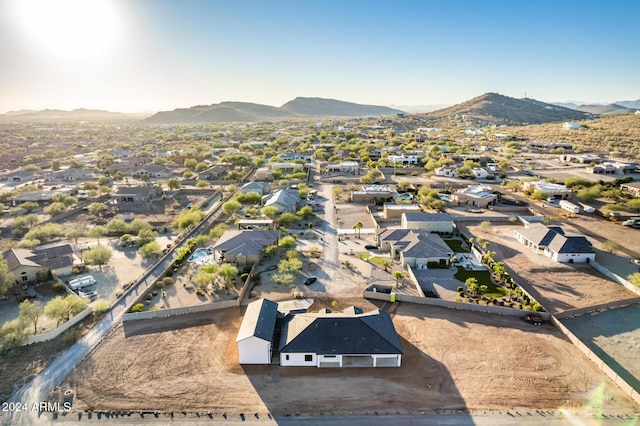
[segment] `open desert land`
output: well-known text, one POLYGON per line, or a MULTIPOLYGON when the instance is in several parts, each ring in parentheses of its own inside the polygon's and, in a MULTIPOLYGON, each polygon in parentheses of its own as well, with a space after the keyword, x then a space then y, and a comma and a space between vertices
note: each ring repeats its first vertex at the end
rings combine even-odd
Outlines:
MULTIPOLYGON (((235 308, 193 315, 131 322, 115 329, 67 379, 58 390, 74 390, 74 410, 121 411, 244 413, 271 414, 275 416, 292 414, 389 413, 441 412, 448 410, 532 410, 540 409, 555 410, 564 407, 581 414, 620 413, 635 415, 640 409, 552 326, 534 327, 520 319, 417 305, 384 303, 377 306, 391 311, 404 351, 401 368, 318 369, 309 367, 239 366, 235 338, 242 319, 240 311, 235 308)), ((366 310, 376 308, 374 304, 361 298, 341 299, 337 310, 354 304, 366 310)), ((330 306, 331 300, 315 300, 312 310, 330 306)))

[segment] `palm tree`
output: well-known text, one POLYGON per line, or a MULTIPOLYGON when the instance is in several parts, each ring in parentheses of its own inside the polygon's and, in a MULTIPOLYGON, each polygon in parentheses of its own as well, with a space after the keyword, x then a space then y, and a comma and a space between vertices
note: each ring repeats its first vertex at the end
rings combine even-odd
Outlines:
POLYGON ((362 222, 358 221, 352 227, 356 232, 357 237, 360 238, 360 231, 363 227, 364 226, 362 222))

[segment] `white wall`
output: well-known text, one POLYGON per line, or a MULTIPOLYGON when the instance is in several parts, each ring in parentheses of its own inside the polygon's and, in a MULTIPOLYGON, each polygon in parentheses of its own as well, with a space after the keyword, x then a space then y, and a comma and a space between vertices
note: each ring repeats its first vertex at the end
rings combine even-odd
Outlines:
POLYGON ((239 364, 271 364, 271 354, 270 347, 271 343, 262 339, 255 337, 250 337, 238 342, 239 360, 239 364))
POLYGON ((562 263, 569 263, 571 259, 575 263, 584 263, 588 261, 586 259, 595 260, 595 253, 582 253, 573 254, 562 253, 560 254, 555 252, 554 251, 550 257, 557 262, 562 263))
POLYGON ((317 366, 317 362, 318 356, 314 353, 280 353, 280 366, 317 366), (312 362, 305 361, 305 355, 312 355, 312 362), (287 355, 290 358, 287 361, 287 355))
POLYGON ((415 229, 426 230, 430 232, 453 233, 453 222, 447 221, 434 221, 416 222, 406 221, 403 219, 401 224, 402 228, 407 229, 415 229))

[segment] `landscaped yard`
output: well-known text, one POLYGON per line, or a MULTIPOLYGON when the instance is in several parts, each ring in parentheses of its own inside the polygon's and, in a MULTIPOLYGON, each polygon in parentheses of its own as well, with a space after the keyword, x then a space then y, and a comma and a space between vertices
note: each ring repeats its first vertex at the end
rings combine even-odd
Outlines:
POLYGON ((390 260, 376 256, 372 256, 368 253, 360 253, 356 256, 362 260, 373 263, 378 265, 383 266, 385 262, 389 262, 390 260))
POLYGON ((445 242, 454 252, 459 253, 469 253, 470 251, 462 246, 463 243, 464 242, 458 239, 446 239, 445 242))
POLYGON ((502 287, 498 286, 491 281, 491 273, 488 271, 470 271, 463 268, 459 266, 458 270, 454 276, 455 278, 464 283, 467 279, 472 277, 477 279, 479 285, 486 285, 488 289, 484 296, 494 298, 498 298, 503 296, 506 294, 506 290, 502 287))

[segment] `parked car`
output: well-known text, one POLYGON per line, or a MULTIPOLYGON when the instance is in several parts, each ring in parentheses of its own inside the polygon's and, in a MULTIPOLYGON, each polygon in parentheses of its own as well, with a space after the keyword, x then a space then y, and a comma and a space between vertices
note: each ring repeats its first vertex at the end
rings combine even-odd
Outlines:
POLYGON ((544 320, 542 316, 537 314, 530 314, 525 317, 525 320, 530 323, 534 325, 539 326, 544 322, 544 320))
POLYGON ((318 278, 315 276, 309 276, 311 277, 307 277, 304 281, 304 285, 310 285, 316 282, 318 278))
POLYGON ((365 245, 364 249, 365 248, 367 250, 377 250, 378 248, 378 246, 374 245, 372 245, 368 244, 370 245, 365 245))

